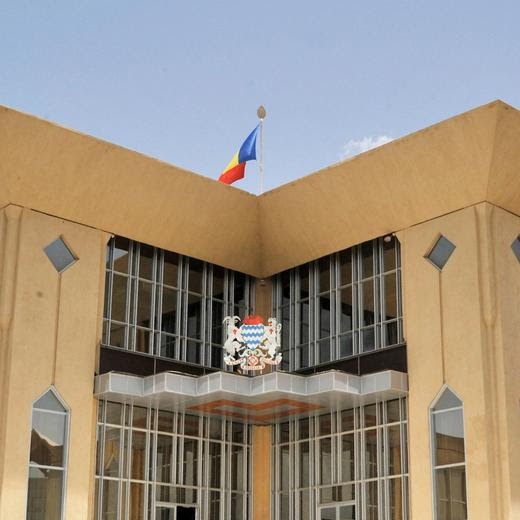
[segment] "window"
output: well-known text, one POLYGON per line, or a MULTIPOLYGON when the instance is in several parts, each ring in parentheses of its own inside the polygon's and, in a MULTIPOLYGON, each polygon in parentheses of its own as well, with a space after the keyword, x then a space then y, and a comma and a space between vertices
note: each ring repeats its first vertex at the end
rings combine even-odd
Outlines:
POLYGON ((520 262, 520 237, 516 237, 512 244, 511 245, 512 250, 518 261, 520 262))
POLYGON ((466 476, 463 407, 463 403, 449 388, 445 388, 436 400, 431 409, 431 441, 432 451, 435 517, 438 520, 467 520, 466 476))
POLYGON ((116 237, 109 242, 107 251, 103 345, 115 347, 215 368, 223 368, 223 318, 227 315, 237 315, 242 317, 253 312, 254 290, 254 280, 247 275, 120 237, 116 237))
POLYGON ((100 400, 98 416, 94 519, 99 520, 150 520, 169 517, 166 509, 163 516, 158 515, 159 508, 175 504, 198 509, 198 520, 222 520, 226 519, 247 520, 250 516, 250 502, 251 430, 249 426, 223 419, 203 417, 100 400))
POLYGON ((306 418, 297 419, 274 426, 272 455, 273 459, 272 488, 273 520, 292 518, 306 520, 364 520, 375 519, 408 520, 407 418, 406 402, 403 398, 306 418))
POLYGON ((426 256, 427 259, 440 270, 442 270, 451 256, 454 251, 456 246, 445 237, 441 235, 438 239, 433 247, 430 251, 426 256))
POLYGON ((274 309, 277 318, 282 324, 282 370, 297 370, 404 343, 402 323, 400 250, 398 240, 392 236, 387 236, 348 249, 281 273, 275 277, 273 297, 274 309))
POLYGON ((77 261, 77 257, 72 252, 61 236, 44 248, 45 253, 57 271, 61 273, 77 261))
POLYGON ((68 413, 65 407, 51 388, 33 404, 29 468, 27 508, 27 520, 58 520, 63 518, 63 512, 64 492, 66 475, 68 420, 68 413))

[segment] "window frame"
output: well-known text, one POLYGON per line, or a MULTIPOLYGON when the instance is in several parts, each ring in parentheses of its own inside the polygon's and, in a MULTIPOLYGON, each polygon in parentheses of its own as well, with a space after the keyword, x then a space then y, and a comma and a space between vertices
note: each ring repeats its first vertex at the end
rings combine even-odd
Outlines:
POLYGON ((209 518, 211 504, 217 504, 220 518, 228 518, 235 497, 241 497, 242 517, 249 518, 252 505, 252 465, 253 447, 252 428, 244 423, 241 438, 234 438, 236 422, 226 418, 212 418, 138 405, 99 400, 96 425, 96 465, 94 473, 94 519, 102 518, 105 496, 103 484, 112 481, 117 488, 116 514, 122 519, 122 511, 129 511, 132 484, 143 485, 143 518, 152 519, 156 507, 162 505, 196 507, 200 519, 209 518), (119 431, 118 466, 116 475, 105 475, 105 462, 106 432, 110 428, 119 431), (131 474, 132 460, 132 440, 135 433, 145 433, 144 478, 136 478, 131 474), (196 482, 184 483, 185 440, 197 441, 196 482), (197 497, 195 501, 176 502, 159 499, 160 489, 181 489, 194 491, 197 497), (160 438, 170 443, 171 451, 164 467, 168 469, 166 480, 161 479, 165 474, 159 472, 160 438), (211 470, 212 447, 218 447, 218 471, 219 487, 213 486, 211 470), (146 422, 140 425, 134 423, 135 408, 146 410, 146 422), (186 431, 186 418, 197 419, 198 433, 186 431), (117 421, 109 421, 108 408, 114 405, 120 410, 117 421), (171 419, 168 429, 161 428, 160 413, 168 414, 171 419), (236 481, 239 486, 233 489, 231 476, 236 469, 237 478, 241 467, 241 477, 236 481), (238 464, 233 465, 233 447, 242 449, 241 458, 234 459, 238 464), (215 436, 210 423, 216 419, 221 432, 215 436), (212 494, 217 494, 218 500, 212 502, 212 494), (152 513, 147 515, 149 505, 152 513))
POLYGON ((392 482, 400 481, 401 513, 403 519, 409 518, 408 409, 408 399, 404 397, 362 406, 315 415, 286 420, 273 426, 271 448, 271 519, 276 520, 286 520, 282 513, 282 503, 287 503, 289 518, 299 518, 301 494, 308 492, 309 520, 317 520, 322 506, 349 505, 354 502, 357 520, 366 518, 369 507, 366 496, 369 487, 375 488, 376 510, 380 518, 387 518, 390 508, 390 493, 392 482), (401 473, 390 473, 388 430, 399 426, 400 455, 401 473), (376 448, 375 476, 366 476, 366 459, 365 440, 367 431, 375 434, 376 448), (320 480, 321 460, 320 443, 322 439, 330 439, 330 472, 333 480, 325 483, 320 480), (353 451, 350 456, 354 466, 349 480, 342 474, 343 460, 342 440, 346 435, 351 437, 353 451), (354 498, 328 502, 322 501, 322 491, 348 487, 354 492, 354 498), (305 488, 301 485, 300 478, 302 462, 301 445, 308 442, 308 474, 305 488), (390 417, 388 402, 398 402, 398 419, 390 417), (330 418, 330 429, 320 431, 321 418, 330 418), (350 426, 345 426, 343 422, 344 413, 352 416, 350 426), (302 421, 307 421, 306 435, 301 435, 302 421), (365 422, 367 416, 375 421, 365 422), (282 481, 282 468, 286 481, 282 481))
POLYGON ((388 242, 386 235, 345 249, 279 273, 274 278, 272 297, 272 313, 282 325, 282 348, 283 362, 276 370, 299 371, 371 354, 383 349, 399 347, 406 344, 403 322, 403 308, 401 247, 398 237, 393 234, 388 242), (363 319, 363 286, 371 287, 373 316, 371 324, 365 325, 363 319), (386 312, 386 282, 393 276, 395 287, 395 316, 389 318, 386 312), (320 301, 325 295, 329 300, 329 334, 322 338, 320 333, 321 313, 320 301), (342 291, 350 291, 350 328, 342 329, 342 291), (307 343, 302 343, 300 335, 303 322, 301 310, 302 305, 308 305, 308 318, 307 343), (320 287, 320 266, 328 263, 329 269, 329 285, 323 292, 320 287), (367 275, 363 274, 363 253, 370 250, 371 269, 367 275), (390 242, 393 258, 389 266, 385 265, 386 246, 390 242), (329 344, 328 359, 320 359, 322 341, 329 344), (388 342, 387 331, 391 326, 395 326, 395 342, 388 342), (363 344, 364 335, 373 336, 373 346, 367 349, 363 344), (302 279, 308 279, 308 293, 302 297, 302 279), (349 266, 350 271, 345 280, 341 278, 345 264, 349 266), (343 341, 351 346, 342 352, 343 341), (307 356, 302 364, 302 352, 307 356), (286 313, 288 321, 282 318, 286 313))
POLYGON ((223 346, 225 330, 222 324, 223 316, 240 314, 241 319, 255 310, 255 279, 249 275, 190 257, 155 247, 120 236, 113 236, 107 243, 105 266, 105 292, 104 301, 102 346, 123 350, 162 359, 220 370, 233 371, 232 367, 227 367, 223 361, 223 346), (175 299, 175 323, 172 330, 163 330, 163 307, 167 293, 175 299), (143 286, 150 290, 150 296, 146 326, 138 321, 139 294, 143 286), (189 310, 188 303, 190 298, 195 298, 197 307, 197 329, 193 336, 188 335, 189 310), (169 255, 175 255, 176 271, 176 280, 165 280, 165 267, 173 262, 169 255), (222 337, 215 337, 213 329, 213 310, 223 315, 219 321, 222 337), (125 251, 126 261, 122 269, 117 269, 115 252, 119 246, 125 251), (151 271, 144 276, 140 268, 143 250, 147 251, 151 271), (191 272, 200 272, 200 282, 198 288, 190 287, 189 276, 191 272), (118 307, 114 306, 114 296, 124 287, 124 295, 118 307), (140 344, 137 339, 140 330, 149 336, 146 346, 140 344), (218 294, 214 294, 215 280, 219 280, 222 286, 218 294), (190 347, 200 349, 195 353, 191 351, 190 347), (118 316, 114 315, 114 307, 119 312, 118 316), (195 270, 190 269, 191 263, 195 264, 195 270), (195 358, 190 360, 190 354, 195 354, 195 358), (239 295, 235 294, 240 286, 239 295))
POLYGON ((438 469, 464 468, 464 472, 466 496, 466 511, 468 508, 468 498, 469 494, 467 474, 467 458, 466 435, 466 429, 464 409, 464 402, 458 393, 454 391, 450 385, 444 384, 431 403, 429 407, 429 423, 430 445, 431 478, 432 486, 432 516, 433 520, 439 520, 437 506, 437 496, 438 494, 436 473, 438 469), (451 464, 439 465, 436 464, 436 446, 434 416, 444 413, 459 410, 462 412, 462 421, 464 448, 464 462, 451 464), (449 391, 462 403, 458 406, 455 406, 435 411, 435 407, 447 390, 449 391))
POLYGON ((63 461, 63 466, 61 467, 40 465, 31 463, 31 438, 29 440, 28 447, 27 466, 28 470, 27 475, 27 486, 25 514, 26 520, 29 512, 29 476, 31 467, 63 471, 60 510, 60 518, 56 520, 64 520, 65 516, 66 498, 67 490, 68 467, 70 432, 70 408, 57 390, 54 385, 50 385, 45 391, 40 394, 33 400, 31 405, 30 436, 31 437, 34 425, 34 411, 38 410, 57 415, 65 415, 64 436, 63 461), (50 391, 65 410, 62 412, 41 408, 35 408, 36 403, 50 391))

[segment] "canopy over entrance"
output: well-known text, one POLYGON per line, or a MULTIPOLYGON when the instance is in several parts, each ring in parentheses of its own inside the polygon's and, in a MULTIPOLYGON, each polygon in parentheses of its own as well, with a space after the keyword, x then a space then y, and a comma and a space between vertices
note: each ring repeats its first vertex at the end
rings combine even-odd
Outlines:
POLYGON ((306 415, 350 408, 375 402, 393 399, 407 395, 407 374, 391 370, 360 376, 334 370, 307 376, 278 372, 251 377, 225 372, 219 372, 197 377, 171 372, 166 372, 147 377, 111 372, 97 376, 95 380, 95 396, 102 399, 200 415, 227 417, 236 420, 256 424, 271 424, 306 415))

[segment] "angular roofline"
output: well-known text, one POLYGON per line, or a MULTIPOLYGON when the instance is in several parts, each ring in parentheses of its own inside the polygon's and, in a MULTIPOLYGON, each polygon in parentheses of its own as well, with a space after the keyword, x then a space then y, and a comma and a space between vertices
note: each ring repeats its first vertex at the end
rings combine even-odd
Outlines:
POLYGON ((198 258, 260 277, 264 277, 347 247, 486 200, 520 216, 520 112, 504 102, 497 100, 425 128, 347 160, 334 164, 257 196, 151 157, 7 107, 0 107, 0 177, 4 181, 0 189, 0 207, 12 203, 198 258))

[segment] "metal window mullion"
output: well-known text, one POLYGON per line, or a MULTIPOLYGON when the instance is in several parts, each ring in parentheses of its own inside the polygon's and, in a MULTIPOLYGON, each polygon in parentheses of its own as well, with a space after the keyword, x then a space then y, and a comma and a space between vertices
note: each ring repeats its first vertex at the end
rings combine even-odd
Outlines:
POLYGON ((182 298, 181 303, 181 308, 182 320, 180 334, 179 357, 178 359, 182 361, 186 361, 187 341, 187 334, 188 312, 188 298, 189 294, 187 290, 183 290, 182 298))
POLYGON ((151 417, 151 409, 148 407, 147 412, 146 428, 145 437, 145 469, 144 480, 145 484, 144 505, 144 519, 150 520, 148 517, 148 506, 149 500, 148 496, 150 489, 150 477, 149 473, 150 463, 150 453, 151 431, 151 417))
POLYGON ((408 473, 408 465, 407 463, 408 459, 407 454, 408 450, 407 445, 407 435, 406 433, 407 423, 401 420, 400 425, 400 447, 401 455, 400 459, 401 465, 401 475, 408 473))
POLYGON ((208 318, 204 322, 205 335, 204 335, 206 343, 206 357, 207 361, 206 365, 211 367, 212 363, 212 344, 215 343, 221 344, 221 341, 214 341, 213 334, 212 326, 213 308, 213 302, 214 300, 209 296, 205 302, 205 306, 207 309, 207 314, 208 318))
MULTIPOLYGON (((341 434, 338 427, 336 430, 337 433, 333 436, 335 443, 334 451, 335 455, 333 481, 336 485, 342 483, 341 467, 342 457, 341 448, 342 450, 342 441, 341 434)), ((334 411, 334 415, 338 415, 335 413, 334 411)))
POLYGON ((128 300, 128 317, 127 321, 128 325, 128 340, 127 349, 130 350, 130 348, 135 351, 136 341, 136 320, 137 316, 138 296, 138 282, 136 277, 131 276, 129 280, 130 290, 130 297, 128 300))
MULTIPOLYGON (((126 477, 124 476, 123 480, 126 484, 125 486, 121 485, 122 493, 123 493, 123 486, 126 491, 124 498, 122 495, 122 504, 125 500, 125 511, 127 516, 129 516, 130 490, 131 468, 131 461, 133 429, 130 427, 127 429, 128 433, 128 444, 126 448, 127 452, 126 461, 127 470, 126 477)), ((130 426, 132 423, 130 420, 129 422, 130 426)), ((129 407, 130 410, 130 404, 129 407)))
POLYGON ((332 293, 331 303, 334 309, 331 314, 333 318, 331 330, 332 351, 331 360, 336 360, 340 359, 339 335, 340 327, 340 310, 339 297, 341 293, 340 288, 340 277, 339 272, 340 268, 339 263, 339 253, 335 253, 332 257, 333 284, 331 285, 332 293))
MULTIPOLYGON (((177 309, 175 321, 175 334, 174 332, 175 342, 173 352, 173 357, 178 360, 180 359, 181 349, 182 326, 183 308, 182 302, 183 300, 183 292, 179 283, 179 286, 176 291, 176 301, 177 309)), ((179 259, 179 272, 181 269, 181 262, 179 259)), ((180 279, 181 274, 177 275, 180 279)))
POLYGON ((29 462, 29 467, 36 468, 41 468, 50 470, 63 471, 63 473, 66 469, 66 466, 55 466, 40 464, 30 461, 29 462))
POLYGON ((210 344, 207 339, 206 331, 208 326, 210 326, 207 322, 207 316, 212 316, 207 313, 207 309, 206 302, 209 294, 208 287, 212 280, 211 271, 212 273, 212 267, 204 261, 203 266, 203 275, 201 297, 201 303, 200 301, 201 311, 200 336, 201 337, 200 352, 200 364, 203 366, 210 366, 210 356, 206 351, 209 347, 210 344))
POLYGON ((105 291, 107 294, 107 301, 106 318, 102 317, 104 321, 105 319, 107 323, 102 325, 106 328, 105 334, 106 332, 107 344, 110 345, 111 343, 111 333, 112 311, 113 285, 113 275, 114 275, 112 270, 107 269, 105 272, 108 278, 105 283, 109 285, 105 287, 105 291))
POLYGON ((357 340, 358 348, 358 353, 362 353, 363 349, 363 343, 361 330, 362 326, 362 316, 363 294, 361 280, 361 257, 360 246, 354 246, 352 254, 353 267, 355 270, 355 277, 352 284, 355 294, 353 297, 353 304, 355 308, 355 312, 354 327, 358 341, 357 340))
MULTIPOLYGON (((160 348, 161 344, 162 328, 163 304, 163 292, 164 286, 161 279, 155 284, 156 290, 154 301, 155 301, 154 313, 156 320, 154 323, 154 329, 152 333, 153 338, 152 345, 152 354, 159 356, 161 355, 160 348)), ((164 256, 161 254, 161 258, 164 256)))
MULTIPOLYGON (((383 248, 382 243, 379 239, 377 248, 379 269, 378 270, 379 285, 378 295, 377 306, 379 310, 379 319, 375 322, 380 324, 379 329, 379 333, 377 335, 379 339, 379 348, 382 348, 386 346, 385 337, 385 327, 384 323, 386 322, 386 286, 385 281, 386 281, 383 263, 383 248)), ((376 349, 378 348, 376 340, 376 349)))
MULTIPOLYGON (((225 461, 226 461, 225 457, 226 453, 225 446, 226 442, 218 441, 220 448, 220 485, 219 490, 223 499, 220 500, 220 508, 221 518, 225 518, 226 510, 226 503, 229 499, 228 494, 225 487, 225 461)), ((227 439, 228 437, 228 428, 226 429, 226 434, 224 438, 227 439)), ((226 426, 230 426, 228 422, 226 426)))
POLYGON ((365 435, 366 430, 364 428, 359 431, 360 455, 360 467, 359 478, 360 482, 361 508, 362 513, 361 517, 366 519, 367 513, 366 486, 365 487, 366 475, 366 453, 365 446, 366 442, 365 435))
POLYGON ((373 278, 373 287, 374 309, 374 350, 381 348, 382 344, 382 327, 381 323, 382 319, 381 308, 382 304, 381 297, 381 281, 380 274, 375 274, 373 278))
POLYGON ((49 409, 33 407, 33 411, 35 411, 47 413, 55 415, 59 415, 66 416, 68 415, 68 412, 64 411, 53 410, 49 409))
POLYGON ((154 250, 152 268, 152 282, 151 307, 150 312, 151 316, 150 333, 150 338, 148 348, 148 353, 154 355, 156 348, 157 326, 156 321, 159 317, 157 312, 157 308, 159 305, 159 296, 162 296, 162 288, 160 280, 160 273, 158 273, 160 261, 162 254, 156 247, 154 250))
POLYGON ((401 274, 401 270, 400 268, 396 270, 396 280, 397 288, 396 286, 397 312, 398 316, 397 319, 397 324, 398 342, 400 343, 404 342, 404 333, 403 312, 402 310, 403 306, 403 302, 401 274))
POLYGON ((463 412, 463 406, 455 406, 457 407, 453 407, 439 410, 433 410, 431 411, 432 415, 436 415, 444 413, 453 411, 457 411, 459 410, 463 412))
POLYGON ((123 472, 123 465, 124 437, 124 426, 123 428, 124 420, 124 408, 121 426, 118 428, 120 441, 119 444, 119 454, 118 475, 114 478, 118 481, 117 504, 116 510, 119 517, 121 517, 122 488, 123 472))
POLYGON ((443 465, 435 465, 434 468, 435 470, 440 469, 446 469, 458 467, 466 466, 466 463, 464 462, 460 463, 455 463, 443 465))
POLYGON ((206 502, 206 507, 209 515, 210 506, 211 500, 211 492, 209 489, 209 472, 210 462, 209 439, 201 439, 202 450, 201 463, 202 463, 201 480, 201 487, 206 490, 205 496, 204 498, 206 502))
POLYGON ((152 495, 150 501, 152 505, 151 510, 153 518, 148 520, 154 520, 156 513, 156 493, 157 471, 157 438, 158 434, 157 430, 158 422, 158 409, 152 414, 152 408, 150 408, 150 430, 150 447, 149 454, 151 454, 151 458, 150 467, 148 468, 147 477, 151 478, 152 484, 151 491, 152 489, 152 495), (153 425, 152 422, 152 416, 153 418, 153 425))
POLYGON ((225 476, 227 469, 228 473, 228 478, 224 477, 223 481, 225 490, 227 494, 226 501, 227 509, 228 513, 227 517, 230 518, 231 514, 232 493, 231 482, 231 465, 232 443, 224 443, 224 465, 223 472, 225 476))
POLYGON ((171 475, 171 481, 176 485, 182 486, 184 481, 184 442, 185 438, 184 435, 177 435, 174 439, 175 448, 177 451, 173 459, 173 460, 177 462, 172 464, 171 475))
POLYGON ((296 325, 295 320, 295 307, 294 300, 290 299, 289 310, 289 322, 290 326, 289 341, 289 347, 288 351, 289 357, 289 371, 295 370, 295 329, 296 325))
POLYGON ((130 277, 130 290, 131 298, 129 298, 128 320, 127 321, 129 325, 128 330, 129 335, 132 334, 132 339, 128 338, 128 348, 131 344, 133 350, 135 350, 136 342, 136 330, 137 312, 139 284, 138 283, 140 251, 140 244, 137 242, 133 242, 133 259, 132 270, 129 271, 130 277))
POLYGON ((313 262, 314 278, 313 282, 314 302, 314 314, 313 318, 314 326, 314 365, 318 364, 320 360, 319 353, 320 319, 319 291, 318 286, 319 272, 319 268, 316 260, 313 262))
MULTIPOLYGON (((109 240, 107 245, 108 253, 108 266, 105 266, 105 277, 108 273, 108 279, 104 282, 109 286, 105 286, 105 293, 107 294, 106 325, 104 322, 103 326, 107 328, 105 332, 107 340, 107 344, 110 345, 111 322, 112 314, 112 306, 113 284, 113 260, 114 242, 113 238, 109 240)), ((123 345, 124 348, 124 342, 123 345)))

